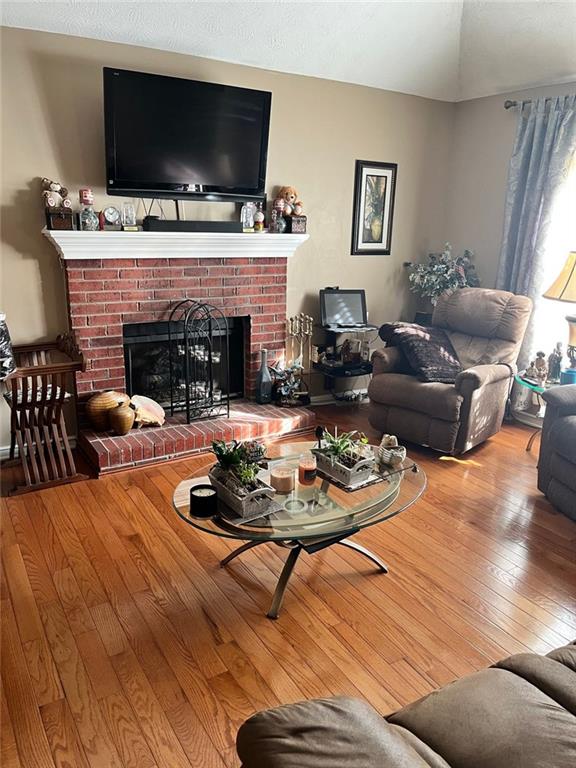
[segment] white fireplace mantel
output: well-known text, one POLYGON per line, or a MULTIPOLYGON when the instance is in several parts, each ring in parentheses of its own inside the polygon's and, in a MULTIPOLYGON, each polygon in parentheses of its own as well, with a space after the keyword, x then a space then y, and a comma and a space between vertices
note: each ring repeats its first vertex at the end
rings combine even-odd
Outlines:
POLYGON ((308 234, 227 233, 173 232, 144 232, 100 231, 96 232, 49 230, 45 228, 42 232, 52 243, 63 260, 83 259, 154 258, 191 258, 278 257, 289 257, 309 238, 308 234))

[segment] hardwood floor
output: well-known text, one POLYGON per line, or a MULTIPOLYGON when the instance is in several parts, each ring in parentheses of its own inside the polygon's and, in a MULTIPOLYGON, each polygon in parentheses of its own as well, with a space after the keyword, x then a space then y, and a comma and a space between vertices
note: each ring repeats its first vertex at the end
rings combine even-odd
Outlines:
MULTIPOLYGON (((362 696, 384 714, 461 675, 473 672, 508 654, 527 651, 545 652, 576 637, 576 525, 553 510, 536 489, 537 444, 531 455, 524 452, 528 431, 508 425, 497 437, 458 460, 420 449, 410 450, 428 473, 429 489, 416 505, 386 523, 358 533, 356 540, 369 546, 391 566, 390 575, 377 575, 368 562, 340 546, 299 560, 278 622, 264 618, 284 557, 277 547, 258 547, 222 570, 217 563, 233 548, 233 543, 205 535, 182 523, 170 507, 173 487, 192 470, 212 462, 207 455, 2 500, 2 745, 0 760, 3 768, 115 768, 237 767, 233 740, 239 724, 256 710, 307 697, 341 694, 362 696)), ((321 422, 368 429, 364 409, 329 407, 318 409, 321 422)))

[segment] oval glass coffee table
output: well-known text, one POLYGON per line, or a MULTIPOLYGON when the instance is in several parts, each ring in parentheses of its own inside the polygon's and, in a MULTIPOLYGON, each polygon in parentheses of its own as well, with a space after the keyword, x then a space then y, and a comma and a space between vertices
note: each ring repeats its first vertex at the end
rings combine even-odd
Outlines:
MULTIPOLYGON (((199 474, 183 481, 176 487, 173 498, 174 508, 182 520, 205 533, 246 542, 223 559, 220 566, 225 566, 243 552, 263 544, 272 543, 287 549, 289 553, 280 576, 267 617, 277 619, 291 573, 302 551, 312 554, 333 545, 346 546, 371 560, 383 574, 388 572, 387 566, 372 552, 348 538, 364 528, 384 522, 411 506, 422 494, 426 486, 425 472, 408 457, 399 470, 386 470, 376 477, 373 483, 353 491, 348 491, 319 476, 309 485, 296 482, 295 490, 288 494, 275 494, 274 499, 281 508, 269 516, 247 521, 241 519, 225 505, 219 502, 218 514, 208 519, 193 517, 190 513, 190 490, 192 486, 210 482, 206 474, 199 474)), ((317 443, 292 441, 268 446, 268 469, 262 471, 260 477, 268 482, 270 470, 275 463, 292 464, 297 475, 299 457, 317 443)))

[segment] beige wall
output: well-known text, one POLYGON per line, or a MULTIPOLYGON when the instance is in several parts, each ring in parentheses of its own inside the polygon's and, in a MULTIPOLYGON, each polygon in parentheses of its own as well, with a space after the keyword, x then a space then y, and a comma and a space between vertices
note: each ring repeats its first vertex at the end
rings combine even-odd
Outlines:
POLYGON ((545 87, 462 102, 455 105, 454 143, 451 156, 450 177, 446 224, 446 238, 460 251, 469 247, 477 253, 476 262, 483 285, 490 287, 494 286, 497 274, 504 217, 504 207, 509 163, 514 143, 518 119, 518 109, 504 110, 504 101, 563 95, 576 92, 576 82, 557 86, 545 87))
MULTIPOLYGON (((422 255, 443 242, 448 159, 451 145, 454 105, 426 99, 335 82, 278 73, 155 50, 45 33, 5 28, 1 30, 2 163, 2 305, 15 343, 51 337, 66 328, 66 308, 62 277, 55 252, 39 232, 44 223, 37 178, 47 176, 68 185, 75 203, 78 188, 87 185, 95 188, 97 208, 104 204, 104 158, 101 71, 104 65, 143 70, 269 90, 273 95, 267 183, 269 192, 279 184, 294 184, 306 204, 311 238, 289 263, 289 313, 303 310, 317 315, 317 290, 326 285, 366 288, 371 320, 375 322, 411 316, 414 297, 408 293, 402 263, 422 255), (398 173, 392 255, 381 257, 350 257, 354 161, 358 159, 398 162, 398 173)), ((186 205, 189 218, 222 218, 232 216, 232 206, 223 204, 186 205)))

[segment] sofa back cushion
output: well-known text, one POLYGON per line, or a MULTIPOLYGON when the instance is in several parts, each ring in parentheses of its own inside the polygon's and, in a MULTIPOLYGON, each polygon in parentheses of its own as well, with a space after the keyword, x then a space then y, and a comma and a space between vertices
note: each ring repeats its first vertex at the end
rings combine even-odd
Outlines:
MULTIPOLYGON (((545 691, 541 690, 538 679, 532 681, 506 669, 488 669, 457 681, 406 707, 388 718, 389 722, 403 726, 427 744, 453 768, 573 768, 576 764, 576 719, 553 694, 553 684, 545 691)), ((574 684, 575 675, 564 668, 566 678, 565 689, 574 684)))
POLYGON ((345 697, 302 702, 278 707, 254 715, 240 728, 237 738, 237 749, 243 768, 449 768, 445 761, 414 736, 406 738, 404 730, 392 728, 367 702, 345 697))
POLYGON ((464 369, 479 364, 491 364, 499 362, 515 365, 531 313, 532 303, 528 297, 515 295, 509 292, 492 289, 462 288, 451 294, 440 297, 434 311, 432 322, 433 326, 444 329, 449 337, 464 369))

